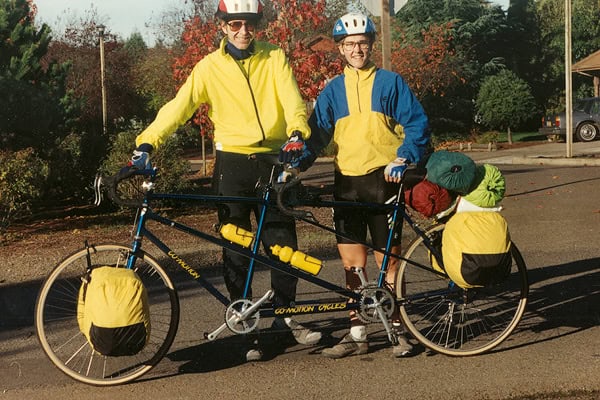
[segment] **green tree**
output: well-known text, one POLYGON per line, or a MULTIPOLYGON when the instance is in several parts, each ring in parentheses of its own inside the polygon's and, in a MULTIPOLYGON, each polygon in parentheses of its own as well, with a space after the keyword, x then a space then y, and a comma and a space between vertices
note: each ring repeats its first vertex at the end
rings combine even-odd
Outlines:
POLYGON ((26 216, 30 211, 31 203, 37 199, 42 195, 44 184, 48 174, 48 168, 47 163, 39 158, 33 149, 28 148, 23 150, 13 151, 4 151, 0 150, 0 241, 4 231, 10 224, 15 219, 26 216))
POLYGON ((71 162, 74 158, 70 148, 63 145, 75 130, 79 112, 79 102, 72 91, 68 90, 66 82, 71 63, 56 61, 48 57, 47 53, 51 38, 50 28, 44 24, 38 28, 35 23, 36 9, 32 0, 0 0, 0 96, 2 103, 0 110, 0 150, 4 150, 1 172, 3 184, 0 188, 0 218, 5 225, 13 219, 22 216, 39 196, 61 192, 61 188, 73 195, 77 190, 69 178, 79 170, 78 165, 71 162))
MULTIPOLYGON (((509 29, 507 36, 509 40, 510 46, 505 47, 505 57, 509 68, 528 83, 532 89, 532 93, 538 104, 542 104, 545 97, 545 88, 547 83, 543 78, 543 73, 545 66, 542 62, 541 28, 538 22, 538 16, 534 0, 511 0, 509 6, 507 13, 507 21, 509 29)), ((536 129, 539 124, 539 118, 535 121, 536 129)))
POLYGON ((483 82, 476 100, 476 107, 483 123, 493 129, 506 129, 508 133, 508 138, 509 144, 512 144, 512 135, 511 128, 515 128, 528 119, 536 111, 536 105, 529 86, 526 82, 511 71, 504 70, 496 75, 487 77, 483 82))
POLYGON ((138 61, 143 58, 148 49, 148 48, 140 32, 134 32, 126 41, 124 45, 124 49, 133 61, 138 61))
MULTIPOLYGON (((564 2, 560 0, 541 0, 536 3, 536 9, 540 30, 541 63, 543 68, 539 79, 545 83, 541 88, 542 106, 550 113, 564 111, 565 69, 565 62, 564 47, 565 43, 564 32, 565 25, 564 14, 564 2)), ((572 0, 572 21, 571 25, 572 33, 571 37, 572 43, 572 59, 574 63, 600 49, 600 3, 596 0, 572 0)), ((589 89, 590 79, 576 74, 572 76, 574 93, 585 92, 584 86, 589 89)))
POLYGON ((486 75, 495 73, 506 66, 502 49, 506 47, 506 16, 500 7, 476 0, 411 0, 400 10, 393 22, 400 27, 399 32, 405 32, 405 37, 395 36, 392 41, 402 43, 401 46, 411 46, 422 47, 423 33, 435 26, 452 26, 447 35, 452 38, 448 51, 453 55, 447 61, 453 65, 460 65, 460 79, 455 80, 453 84, 446 87, 443 93, 427 96, 420 99, 430 118, 434 135, 439 136, 449 134, 468 135, 472 127, 475 112, 472 99, 475 98, 481 82, 486 75))
POLYGON ((0 148, 16 150, 32 147, 46 155, 61 137, 66 136, 72 124, 77 105, 71 93, 66 90, 65 81, 69 67, 67 63, 59 64, 52 62, 46 63, 44 59, 50 40, 50 28, 44 24, 38 30, 35 25, 35 8, 30 0, 0 0, 0 96, 2 103, 0 110, 0 148))
POLYGON ((173 98, 176 92, 177 83, 173 77, 173 71, 172 67, 173 59, 173 51, 160 43, 148 49, 138 61, 132 65, 133 84, 137 94, 145 100, 145 114, 149 116, 154 116, 160 108, 168 101, 173 98))

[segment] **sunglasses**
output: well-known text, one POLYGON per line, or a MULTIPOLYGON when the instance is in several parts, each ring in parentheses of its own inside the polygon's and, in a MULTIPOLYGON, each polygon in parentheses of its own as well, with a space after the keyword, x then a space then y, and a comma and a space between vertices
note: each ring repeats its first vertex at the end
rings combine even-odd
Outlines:
POLYGON ((231 31, 235 32, 239 31, 242 27, 243 26, 245 26, 246 30, 249 31, 254 31, 256 27, 256 23, 252 21, 230 21, 226 24, 230 27, 231 31))

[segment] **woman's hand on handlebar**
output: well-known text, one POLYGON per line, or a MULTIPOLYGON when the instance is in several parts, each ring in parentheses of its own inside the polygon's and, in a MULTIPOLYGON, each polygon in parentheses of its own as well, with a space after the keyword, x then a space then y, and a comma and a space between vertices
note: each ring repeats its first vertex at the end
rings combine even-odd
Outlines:
POLYGON ((386 182, 401 183, 402 177, 408 166, 405 158, 397 158, 391 162, 386 166, 384 171, 384 175, 386 182))

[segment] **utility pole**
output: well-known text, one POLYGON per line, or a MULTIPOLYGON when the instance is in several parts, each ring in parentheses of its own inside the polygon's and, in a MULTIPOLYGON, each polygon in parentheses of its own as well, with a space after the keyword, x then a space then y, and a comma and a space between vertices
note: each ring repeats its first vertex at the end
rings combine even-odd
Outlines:
POLYGON ((99 25, 98 28, 99 36, 100 58, 101 80, 102 111, 103 123, 103 135, 106 136, 107 132, 107 108, 106 101, 105 78, 105 69, 104 46, 104 41, 105 25, 99 25))
POLYGON ((390 25, 390 0, 381 0, 381 33, 382 55, 382 67, 387 70, 391 70, 391 48, 390 25))
POLYGON ((566 157, 570 159, 573 155, 572 145, 573 141, 573 134, 572 113, 573 109, 572 100, 572 59, 571 36, 571 0, 565 0, 565 75, 566 119, 566 157))

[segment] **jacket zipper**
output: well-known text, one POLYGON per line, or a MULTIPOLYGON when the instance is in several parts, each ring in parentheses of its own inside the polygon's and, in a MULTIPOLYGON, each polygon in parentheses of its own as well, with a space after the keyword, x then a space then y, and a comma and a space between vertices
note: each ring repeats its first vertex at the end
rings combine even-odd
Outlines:
MULTIPOLYGON (((262 123, 260 119, 259 113, 256 101, 250 82, 249 73, 245 69, 240 61, 234 59, 234 60, 240 69, 246 80, 251 96, 255 112, 256 117, 261 131, 262 137, 261 144, 266 138, 266 137, 262 123)), ((250 60, 248 60, 248 71, 250 70, 250 60)))
POLYGON ((359 113, 362 113, 360 97, 359 82, 360 84, 360 76, 359 71, 355 71, 357 80, 356 81, 356 91, 357 105, 359 113))

